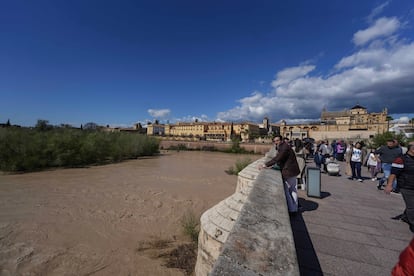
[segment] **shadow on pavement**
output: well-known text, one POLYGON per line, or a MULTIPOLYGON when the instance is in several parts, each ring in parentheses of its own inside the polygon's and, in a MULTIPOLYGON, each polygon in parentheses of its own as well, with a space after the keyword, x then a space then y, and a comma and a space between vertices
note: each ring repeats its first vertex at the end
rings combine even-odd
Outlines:
POLYGON ((290 218, 291 225, 295 244, 300 272, 300 275, 323 275, 321 267, 317 256, 308 232, 305 222, 303 219, 302 214, 304 212, 313 211, 317 209, 319 205, 315 202, 310 200, 306 200, 300 197, 298 200, 301 207, 299 213, 295 216, 290 218))
POLYGON ((327 192, 325 192, 321 191, 320 195, 321 193, 321 199, 325 198, 331 195, 331 193, 327 192))

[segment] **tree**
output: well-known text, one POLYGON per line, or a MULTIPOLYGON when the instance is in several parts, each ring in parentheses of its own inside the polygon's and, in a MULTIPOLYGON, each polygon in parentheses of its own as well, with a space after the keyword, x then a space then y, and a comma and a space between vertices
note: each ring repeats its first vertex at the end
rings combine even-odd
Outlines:
POLYGON ((60 128, 67 128, 68 129, 73 128, 73 126, 69 124, 66 124, 62 123, 61 125, 60 123, 60 128))
POLYGON ((244 151, 244 149, 240 147, 240 139, 241 141, 240 137, 234 136, 231 141, 232 141, 232 146, 230 150, 231 153, 243 153, 244 151))
POLYGON ((36 124, 35 127, 37 129, 41 131, 44 131, 52 129, 53 127, 54 126, 50 125, 48 120, 38 119, 36 124))
POLYGON ((11 126, 10 121, 10 119, 8 119, 6 123, 6 127, 10 127, 11 126))
POLYGON ((394 120, 392 116, 388 115, 387 115, 386 119, 387 123, 387 133, 389 131, 390 125, 390 121, 394 120))
POLYGON ((87 123, 83 126, 84 131, 85 130, 95 130, 99 127, 98 126, 96 123, 92 122, 89 122, 87 123))
POLYGON ((404 134, 402 133, 396 134, 392 132, 386 132, 384 133, 375 135, 372 140, 372 146, 373 148, 377 148, 383 145, 386 145, 387 140, 392 139, 396 139, 401 144, 405 144, 406 142, 406 138, 404 134))

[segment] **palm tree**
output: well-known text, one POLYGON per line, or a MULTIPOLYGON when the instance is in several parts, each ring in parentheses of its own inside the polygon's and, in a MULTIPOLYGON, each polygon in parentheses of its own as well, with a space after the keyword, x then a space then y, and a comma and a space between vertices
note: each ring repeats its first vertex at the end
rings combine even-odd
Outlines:
POLYGON ((390 121, 394 120, 392 117, 392 116, 387 115, 386 119, 387 123, 387 133, 389 131, 390 125, 390 121))

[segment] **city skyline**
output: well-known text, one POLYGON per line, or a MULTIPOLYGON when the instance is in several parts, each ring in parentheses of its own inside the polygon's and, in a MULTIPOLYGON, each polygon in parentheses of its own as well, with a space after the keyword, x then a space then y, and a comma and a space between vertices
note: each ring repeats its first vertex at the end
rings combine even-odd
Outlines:
POLYGON ((319 119, 323 108, 334 111, 348 109, 357 104, 364 106, 370 112, 381 112, 385 107, 394 119, 410 119, 414 117, 414 109, 409 101, 414 99, 414 2, 406 0, 379 1, 349 1, 343 4, 336 1, 298 1, 291 3, 236 1, 180 2, 164 1, 118 1, 81 1, 59 2, 47 0, 33 2, 23 1, 4 2, 0 15, 0 29, 3 37, 0 47, 0 124, 9 120, 13 125, 32 126, 40 119, 47 120, 52 124, 69 124, 76 126, 90 122, 105 125, 129 127, 136 123, 145 124, 156 119, 161 122, 222 121, 245 121, 260 122, 267 116, 272 122, 319 119))

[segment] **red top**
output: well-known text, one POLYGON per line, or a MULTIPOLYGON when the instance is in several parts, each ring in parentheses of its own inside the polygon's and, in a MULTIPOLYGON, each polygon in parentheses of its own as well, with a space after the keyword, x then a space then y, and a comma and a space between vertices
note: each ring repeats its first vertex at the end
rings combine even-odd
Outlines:
POLYGON ((399 261, 395 266, 392 271, 392 275, 395 276, 413 276, 414 274, 414 238, 413 238, 410 243, 401 253, 399 259, 399 261))

